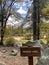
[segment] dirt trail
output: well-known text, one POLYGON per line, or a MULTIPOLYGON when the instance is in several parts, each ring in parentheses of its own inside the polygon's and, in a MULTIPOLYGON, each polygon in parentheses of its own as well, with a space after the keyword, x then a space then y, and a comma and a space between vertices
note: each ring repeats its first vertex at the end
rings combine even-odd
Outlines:
MULTIPOLYGON (((28 65, 28 58, 26 57, 22 57, 20 56, 20 52, 17 52, 19 53, 15 56, 10 56, 8 55, 10 51, 13 51, 11 50, 15 48, 10 47, 6 49, 8 49, 8 51, 7 52, 2 54, 2 56, 0 56, 0 62, 2 62, 6 64, 7 65, 28 65)), ((36 65, 37 60, 38 59, 34 58, 34 65, 36 65)), ((1 50, 4 48, 0 48, 0 53, 1 51, 1 50)))

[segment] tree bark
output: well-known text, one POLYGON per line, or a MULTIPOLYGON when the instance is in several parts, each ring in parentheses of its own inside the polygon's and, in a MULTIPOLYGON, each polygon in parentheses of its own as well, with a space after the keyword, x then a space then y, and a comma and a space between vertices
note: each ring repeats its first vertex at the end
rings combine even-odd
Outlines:
POLYGON ((1 21, 1 38, 0 45, 3 45, 3 34, 4 36, 3 31, 4 33, 3 26, 3 18, 1 21))
POLYGON ((33 40, 39 40, 39 27, 40 17, 39 8, 40 4, 39 6, 39 0, 33 0, 33 15, 32 13, 33 19, 33 40))

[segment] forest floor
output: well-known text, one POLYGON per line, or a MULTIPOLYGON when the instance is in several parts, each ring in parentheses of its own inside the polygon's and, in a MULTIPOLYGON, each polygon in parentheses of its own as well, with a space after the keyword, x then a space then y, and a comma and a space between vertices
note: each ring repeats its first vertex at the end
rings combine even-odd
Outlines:
MULTIPOLYGON (((9 55, 9 53, 15 48, 13 47, 6 47, 7 50, 4 54, 2 51, 5 47, 0 47, 0 61, 0 65, 1 65, 5 64, 3 65, 28 65, 28 59, 29 58, 20 56, 20 51, 18 52, 16 56, 9 55), (2 64, 1 63, 4 63, 2 64)), ((34 65, 36 65, 37 61, 37 57, 34 57, 34 65)))

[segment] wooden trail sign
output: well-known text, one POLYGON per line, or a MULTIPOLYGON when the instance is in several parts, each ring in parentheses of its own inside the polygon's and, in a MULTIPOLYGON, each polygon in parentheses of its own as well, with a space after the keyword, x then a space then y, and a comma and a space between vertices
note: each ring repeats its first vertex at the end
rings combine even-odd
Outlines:
POLYGON ((28 56, 28 61, 29 65, 33 65, 33 57, 36 56, 40 56, 41 55, 40 48, 41 47, 34 47, 22 46, 24 47, 20 47, 20 55, 23 56, 28 56))

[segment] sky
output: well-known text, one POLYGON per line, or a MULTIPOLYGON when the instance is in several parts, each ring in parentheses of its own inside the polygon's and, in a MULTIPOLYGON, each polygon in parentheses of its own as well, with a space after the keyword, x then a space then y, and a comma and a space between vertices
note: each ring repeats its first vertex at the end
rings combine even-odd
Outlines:
POLYGON ((13 8, 15 12, 20 14, 22 18, 25 18, 27 14, 29 8, 30 8, 32 1, 33 0, 24 0, 24 2, 23 3, 19 2, 16 2, 13 6, 13 8))
MULTIPOLYGON (((21 25, 22 21, 23 18, 24 20, 26 18, 29 7, 30 8, 32 1, 33 0, 24 0, 24 2, 23 3, 19 2, 16 2, 12 7, 13 9, 16 13, 17 15, 17 13, 21 15, 22 19, 19 20, 20 21, 15 21, 15 19, 10 17, 8 19, 7 24, 9 25, 13 25, 11 26, 17 25, 17 26, 21 25)), ((26 27, 30 25, 26 24, 25 27, 26 25, 26 27)))

